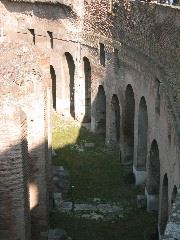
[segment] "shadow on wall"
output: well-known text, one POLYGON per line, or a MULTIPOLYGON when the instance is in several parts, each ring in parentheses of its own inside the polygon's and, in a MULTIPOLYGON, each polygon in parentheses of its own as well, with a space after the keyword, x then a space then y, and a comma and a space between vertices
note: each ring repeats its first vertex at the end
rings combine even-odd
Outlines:
POLYGON ((43 233, 47 235, 48 223, 48 214, 49 198, 51 190, 50 172, 48 156, 45 154, 49 152, 46 148, 47 144, 43 143, 39 146, 36 147, 28 153, 28 147, 27 140, 23 139, 23 140, 7 149, 7 150, 1 153, 0 158, 0 165, 1 169, 0 180, 0 210, 1 214, 0 219, 0 239, 9 239, 13 240, 20 239, 31 239, 35 240, 37 239, 44 240, 43 233), (44 164, 41 162, 47 162, 44 164))
POLYGON ((33 5, 28 3, 22 2, 21 4, 21 8, 20 5, 16 2, 10 2, 10 3, 4 0, 1 1, 1 2, 9 12, 13 12, 17 13, 22 14, 23 10, 28 12, 33 12, 33 16, 34 15, 41 19, 57 20, 62 19, 67 19, 68 17, 74 19, 78 18, 77 17, 76 13, 72 11, 71 7, 68 6, 63 4, 59 4, 56 8, 54 4, 40 3, 36 3, 36 5, 33 5))

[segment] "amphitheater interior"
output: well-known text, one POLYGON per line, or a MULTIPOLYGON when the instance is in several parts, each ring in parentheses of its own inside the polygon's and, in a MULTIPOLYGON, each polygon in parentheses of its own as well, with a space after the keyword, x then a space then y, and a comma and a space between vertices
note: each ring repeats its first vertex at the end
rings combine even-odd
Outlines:
POLYGON ((158 211, 158 228, 160 239, 175 240, 180 239, 180 161, 179 157, 180 137, 180 3, 132 0, 0 0, 0 108, 0 239, 7 240, 48 240, 49 211, 52 195, 52 179, 51 164, 52 154, 52 111, 69 118, 70 117, 83 124, 89 125, 92 132, 105 136, 106 145, 118 148, 120 152, 120 160, 122 165, 132 164, 136 185, 143 185, 147 206, 147 211, 158 211))

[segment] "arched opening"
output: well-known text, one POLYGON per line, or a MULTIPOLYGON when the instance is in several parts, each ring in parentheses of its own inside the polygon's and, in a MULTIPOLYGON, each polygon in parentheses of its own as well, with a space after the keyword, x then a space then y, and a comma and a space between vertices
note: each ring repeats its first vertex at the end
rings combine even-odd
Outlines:
POLYGON ((36 44, 36 40, 35 31, 34 29, 28 29, 31 35, 32 43, 35 45, 36 44))
POLYGON ((160 175, 160 168, 159 151, 158 145, 155 139, 152 143, 151 146, 149 160, 148 172, 147 181, 146 180, 147 184, 146 185, 148 193, 153 194, 159 194, 160 175))
POLYGON ((155 81, 156 96, 155 103, 155 111, 159 116, 160 114, 160 82, 157 78, 155 81))
POLYGON ((123 123, 122 121, 123 127, 123 147, 122 151, 123 155, 122 154, 122 159, 124 163, 128 163, 133 161, 134 149, 134 122, 135 106, 135 102, 133 89, 131 85, 128 85, 126 89, 125 96, 125 101, 123 115, 123 123))
POLYGON ((102 85, 100 85, 98 89, 98 91, 96 101, 96 132, 99 134, 103 135, 105 138, 106 132, 106 97, 104 89, 102 85))
POLYGON ((168 218, 168 178, 166 173, 163 180, 162 191, 161 205, 160 218, 160 234, 163 235, 167 224, 168 218))
POLYGON ((118 144, 120 139, 120 108, 119 101, 117 95, 113 95, 112 97, 111 104, 111 144, 114 145, 118 144))
POLYGON ((50 43, 50 47, 53 48, 53 44, 54 46, 53 41, 53 32, 47 31, 47 32, 49 36, 50 43))
POLYGON ((171 199, 171 204, 173 205, 175 202, 177 194, 177 188, 178 187, 174 186, 171 199))
POLYGON ((91 123, 91 66, 88 58, 84 57, 83 60, 84 64, 84 68, 85 84, 85 114, 83 122, 89 123, 90 121, 91 123))
POLYGON ((75 70, 75 66, 74 61, 72 55, 68 52, 66 52, 65 55, 67 63, 68 68, 68 72, 66 73, 65 74, 65 79, 66 83, 64 84, 70 89, 65 89, 65 91, 68 91, 67 94, 69 97, 69 101, 70 105, 69 106, 70 110, 70 114, 74 119, 75 117, 75 108, 74 95, 75 91, 74 80, 75 70))
POLYGON ((146 102, 144 97, 142 97, 140 101, 139 107, 138 122, 138 140, 137 157, 137 169, 145 171, 146 169, 147 148, 147 143, 148 125, 148 120, 147 107, 146 102))
POLYGON ((158 145, 155 139, 152 143, 151 145, 149 157, 148 161, 147 172, 146 186, 147 196, 147 209, 150 210, 158 210, 159 193, 160 179, 160 169, 159 150, 158 145))
POLYGON ((100 64, 103 66, 105 66, 105 47, 103 43, 101 43, 99 44, 100 50, 100 64))
POLYGON ((54 69, 52 65, 50 65, 50 70, 52 85, 52 95, 53 107, 56 111, 56 74, 54 69))

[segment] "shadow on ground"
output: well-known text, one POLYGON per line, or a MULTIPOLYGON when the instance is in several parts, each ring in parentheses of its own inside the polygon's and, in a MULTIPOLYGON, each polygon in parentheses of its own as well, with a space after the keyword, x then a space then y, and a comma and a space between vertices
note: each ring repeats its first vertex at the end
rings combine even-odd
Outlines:
POLYGON ((53 210, 50 215, 50 220, 51 228, 63 228, 73 240, 90 240, 94 239, 99 240, 145 240, 156 239, 157 214, 153 213, 147 213, 145 209, 141 209, 137 208, 137 195, 143 193, 143 189, 134 186, 132 174, 132 166, 122 166, 120 162, 118 151, 107 147, 104 143, 104 138, 90 132, 76 122, 71 120, 65 120, 57 116, 54 117, 53 140, 53 145, 56 155, 53 159, 53 164, 57 166, 63 166, 64 169, 69 172, 69 189, 63 193, 63 201, 73 203, 73 207, 68 211, 53 210), (74 208, 78 204, 88 204, 91 206, 108 206, 102 204, 107 204, 121 208, 122 212, 113 213, 110 218, 106 218, 97 208, 95 210, 75 211, 74 208))

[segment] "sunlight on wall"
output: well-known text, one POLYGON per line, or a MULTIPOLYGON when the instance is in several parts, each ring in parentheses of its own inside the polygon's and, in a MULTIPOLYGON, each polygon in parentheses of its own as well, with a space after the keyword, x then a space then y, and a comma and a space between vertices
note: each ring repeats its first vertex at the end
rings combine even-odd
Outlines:
POLYGON ((30 183, 29 186, 30 203, 30 210, 31 210, 37 206, 39 201, 39 194, 37 185, 34 183, 30 183))

